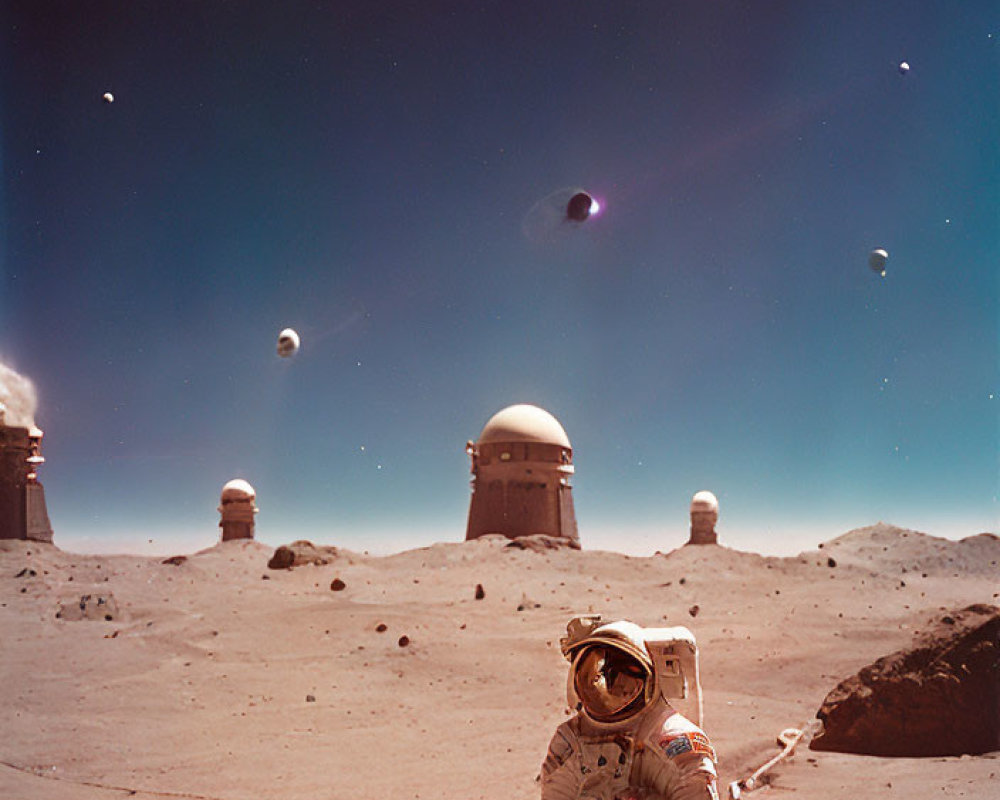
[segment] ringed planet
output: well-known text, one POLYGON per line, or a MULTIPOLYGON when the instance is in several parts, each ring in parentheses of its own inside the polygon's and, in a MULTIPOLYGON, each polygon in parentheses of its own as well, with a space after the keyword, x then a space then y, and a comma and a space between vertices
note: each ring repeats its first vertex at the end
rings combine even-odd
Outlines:
POLYGON ((871 251, 869 258, 869 265, 872 270, 879 273, 884 277, 885 275, 885 269, 888 257, 888 252, 884 249, 878 248, 871 251))
POLYGON ((583 222, 600 210, 600 205, 593 197, 586 192, 581 191, 574 194, 570 199, 566 208, 566 213, 567 219, 579 222, 583 222))

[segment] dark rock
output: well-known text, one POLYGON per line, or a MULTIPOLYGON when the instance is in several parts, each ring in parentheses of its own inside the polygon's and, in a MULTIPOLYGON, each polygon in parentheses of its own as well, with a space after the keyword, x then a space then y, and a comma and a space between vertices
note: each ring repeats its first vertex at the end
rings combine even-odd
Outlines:
POLYGON ((485 596, 485 592, 482 584, 477 584, 475 588, 475 596, 474 594, 476 600, 482 600, 485 596))
POLYGON ((688 612, 692 617, 696 617, 699 613, 700 609, 699 605, 695 604, 689 608, 688 612))
POLYGON ((398 646, 402 648, 408 646, 410 642, 409 636, 403 635, 398 640, 398 646))
POLYGON ((579 541, 562 537, 551 536, 546 534, 533 534, 513 538, 505 547, 540 552, 563 549, 581 549, 579 541))
POLYGON ((339 578, 335 578, 331 583, 330 587, 332 591, 343 591, 346 587, 346 583, 339 578))
POLYGON ((184 563, 187 559, 187 557, 183 555, 177 555, 163 560, 161 563, 165 565, 173 565, 178 566, 184 563))
POLYGON ((272 569, 286 569, 307 564, 324 565, 331 563, 338 555, 339 551, 336 547, 324 546, 317 546, 306 540, 297 540, 288 545, 278 546, 268 563, 268 567, 272 569))
POLYGON ((116 600, 111 593, 104 595, 84 595, 74 599, 62 602, 57 613, 57 617, 69 621, 94 620, 112 621, 120 616, 116 600))
POLYGON ((293 552, 289 547, 283 546, 279 546, 273 554, 267 565, 271 569, 290 569, 293 565, 295 561, 295 556, 293 552))
POLYGON ((939 623, 911 648, 883 657, 843 682, 828 694, 816 716, 824 722, 824 731, 809 744, 812 749, 888 757, 915 757, 973 755, 1000 750, 1000 607, 975 605, 949 615, 953 623, 939 623))
POLYGON ((827 560, 827 566, 831 568, 835 568, 837 565, 837 563, 835 559, 831 557, 830 556, 827 560))
POLYGON ((271 579, 269 575, 265 574, 262 574, 261 579, 264 580, 269 580, 271 579))
POLYGON ((383 623, 379 623, 375 628, 376 632, 380 632, 378 633, 384 632, 387 630, 387 626, 383 623))
POLYGON ((517 611, 521 611, 533 608, 540 608, 541 604, 531 599, 524 593, 522 593, 522 597, 517 607, 517 611))
POLYGON ((33 569, 26 567, 21 569, 15 576, 16 578, 27 577, 33 577, 37 576, 37 572, 33 569))
POLYGON ((313 703, 317 701, 316 700, 315 696, 311 694, 307 694, 305 700, 305 701, 309 703, 313 703))

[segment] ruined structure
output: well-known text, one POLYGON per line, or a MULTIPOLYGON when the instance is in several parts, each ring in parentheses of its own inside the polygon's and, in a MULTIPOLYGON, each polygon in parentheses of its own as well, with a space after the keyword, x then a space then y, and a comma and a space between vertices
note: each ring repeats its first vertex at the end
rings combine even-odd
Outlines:
POLYGON ((226 483, 222 489, 220 506, 218 510, 221 514, 221 520, 219 525, 222 529, 222 542, 234 539, 253 539, 255 530, 254 516, 258 510, 255 504, 255 490, 248 482, 242 479, 233 479, 226 483))
POLYGON ((571 444, 562 426, 550 413, 534 405, 520 404, 502 409, 488 421, 476 442, 468 441, 466 449, 471 459, 472 491, 466 536, 467 541, 488 534, 501 534, 511 539, 541 534, 566 540, 577 548, 579 543, 570 483, 574 470, 571 444))
POLYGON ((718 518, 719 503, 716 497, 711 491, 699 491, 693 496, 690 507, 690 536, 687 544, 695 545, 708 544, 717 544, 718 540, 715 528, 718 518))
POLYGON ((0 539, 14 539, 53 542, 53 533, 47 512, 43 486, 38 480, 37 471, 45 460, 40 454, 42 431, 33 425, 29 427, 8 426, 0 405, 0 539))

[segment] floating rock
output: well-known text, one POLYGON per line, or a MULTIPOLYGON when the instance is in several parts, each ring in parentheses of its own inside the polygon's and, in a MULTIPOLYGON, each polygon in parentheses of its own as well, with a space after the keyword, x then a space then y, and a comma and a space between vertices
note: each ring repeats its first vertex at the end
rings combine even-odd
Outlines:
POLYGON ((330 587, 332 591, 343 591, 346 587, 346 583, 339 578, 335 578, 331 583, 330 587))
POLYGON ((288 545, 279 546, 274 553, 268 563, 268 567, 272 569, 286 569, 307 564, 324 565, 331 563, 338 555, 338 548, 329 546, 317 546, 306 540, 298 540, 288 545))
POLYGON ((68 621, 94 620, 103 621, 111 621, 120 618, 118 606, 114 596, 110 593, 106 595, 95 595, 89 594, 81 596, 78 600, 63 601, 55 617, 68 621))
POLYGON ((475 596, 474 594, 476 600, 482 600, 485 596, 485 592, 482 584, 477 584, 475 588, 475 596))
POLYGON ((824 732, 810 742, 811 749, 887 757, 915 757, 973 755, 1000 750, 1000 607, 976 604, 948 615, 952 622, 937 621, 936 628, 912 648, 883 657, 841 683, 825 699, 817 715, 824 725, 824 732))
POLYGON ((505 547, 540 552, 563 549, 581 549, 580 544, 577 540, 543 534, 534 534, 517 537, 511 540, 505 547))
POLYGON ((171 565, 178 566, 184 563, 187 559, 187 557, 183 555, 177 555, 164 559, 161 563, 165 565, 171 565))

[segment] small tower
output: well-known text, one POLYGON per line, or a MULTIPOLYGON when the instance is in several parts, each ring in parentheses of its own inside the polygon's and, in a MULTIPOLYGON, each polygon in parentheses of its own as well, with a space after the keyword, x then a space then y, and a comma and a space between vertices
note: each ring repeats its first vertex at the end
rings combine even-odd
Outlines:
POLYGON ((477 442, 469 441, 465 448, 471 459, 472 491, 466 537, 466 541, 497 532, 511 539, 534 534, 543 534, 568 540, 579 548, 579 543, 570 483, 574 470, 571 444, 562 426, 550 413, 534 405, 520 404, 502 409, 486 423, 477 442))
POLYGON ((253 539, 255 530, 254 516, 258 510, 255 504, 255 490, 248 482, 242 479, 233 479, 226 483, 222 489, 220 505, 218 509, 221 514, 222 542, 234 539, 253 539))
POLYGON ((699 491, 693 496, 690 507, 690 518, 691 522, 690 537, 687 544, 699 545, 704 544, 717 544, 717 535, 715 528, 718 518, 719 503, 716 497, 711 491, 699 491))

